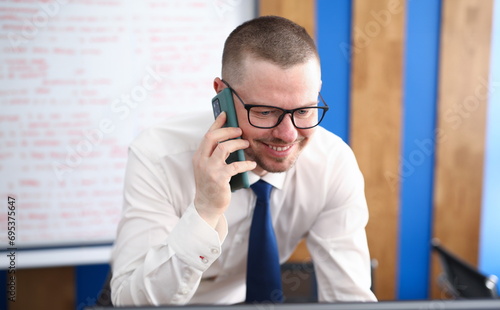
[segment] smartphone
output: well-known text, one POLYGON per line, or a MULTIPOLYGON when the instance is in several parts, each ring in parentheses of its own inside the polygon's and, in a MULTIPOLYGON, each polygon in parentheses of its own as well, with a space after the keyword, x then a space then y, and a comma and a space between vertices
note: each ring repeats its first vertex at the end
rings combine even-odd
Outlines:
MULTIPOLYGON (((222 111, 226 111, 226 123, 223 127, 238 127, 238 123, 231 90, 229 88, 225 88, 215 96, 212 100, 212 106, 215 119, 222 111)), ((249 185, 248 174, 247 172, 243 172, 236 175, 231 178, 230 183, 231 191, 235 191, 242 188, 249 188, 250 184, 249 185)), ((229 156, 225 162, 229 164, 236 161, 245 161, 244 150, 237 150, 229 155, 229 156)))

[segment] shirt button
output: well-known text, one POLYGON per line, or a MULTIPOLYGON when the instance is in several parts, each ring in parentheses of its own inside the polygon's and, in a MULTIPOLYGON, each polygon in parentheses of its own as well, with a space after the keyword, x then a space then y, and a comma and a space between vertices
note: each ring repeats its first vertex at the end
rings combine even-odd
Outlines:
POLYGON ((180 295, 187 295, 189 292, 187 288, 183 287, 179 292, 180 295))
POLYGON ((219 252, 219 250, 215 248, 212 248, 211 251, 212 254, 218 254, 219 252))
POLYGON ((210 261, 206 258, 203 258, 202 261, 202 262, 206 264, 210 261))

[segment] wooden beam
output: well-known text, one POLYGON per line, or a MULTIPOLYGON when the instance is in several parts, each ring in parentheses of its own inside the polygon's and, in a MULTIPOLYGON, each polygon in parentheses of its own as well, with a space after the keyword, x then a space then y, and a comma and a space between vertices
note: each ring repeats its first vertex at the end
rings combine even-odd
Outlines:
POLYGON ((289 19, 304 27, 311 37, 315 38, 316 29, 315 25, 316 21, 315 10, 315 0, 260 0, 259 11, 260 16, 269 15, 275 15, 284 17, 289 19))
POLYGON ((405 1, 383 0, 359 0, 354 2, 351 50, 352 60, 351 113, 350 142, 365 178, 366 195, 370 212, 370 219, 367 230, 371 256, 379 261, 375 279, 375 291, 379 300, 390 300, 395 298, 395 282, 396 278, 399 205, 399 172, 401 145, 402 92, 405 1))
MULTIPOLYGON (((39 309, 43 310, 62 309, 74 309, 76 300, 74 284, 76 279, 73 267, 56 267, 52 268, 22 269, 16 271, 16 302, 8 302, 10 310, 25 309, 39 309)), ((88 306, 94 305, 90 303, 88 306)))

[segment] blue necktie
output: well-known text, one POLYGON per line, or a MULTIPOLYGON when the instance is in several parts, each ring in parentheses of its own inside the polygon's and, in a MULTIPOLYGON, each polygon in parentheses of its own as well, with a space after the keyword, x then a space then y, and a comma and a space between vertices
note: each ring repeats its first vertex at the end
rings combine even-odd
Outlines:
POLYGON ((283 302, 283 296, 279 258, 277 243, 271 219, 269 198, 272 188, 270 184, 262 180, 260 180, 251 186, 257 197, 257 201, 251 225, 249 241, 247 269, 247 286, 246 303, 259 303, 266 302, 279 303, 283 302))

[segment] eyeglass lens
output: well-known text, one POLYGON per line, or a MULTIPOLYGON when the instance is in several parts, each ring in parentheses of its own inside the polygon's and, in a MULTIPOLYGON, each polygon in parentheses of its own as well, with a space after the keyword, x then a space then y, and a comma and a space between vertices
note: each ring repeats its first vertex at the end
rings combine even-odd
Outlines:
MULTIPOLYGON (((286 112, 280 109, 272 107, 263 107, 260 106, 256 107, 251 107, 248 112, 250 123, 254 126, 268 128, 277 126, 284 116, 286 112)), ((292 119, 295 126, 299 128, 309 128, 318 125, 323 117, 324 111, 322 108, 314 107, 306 107, 294 111, 292 115, 292 119)))

